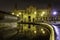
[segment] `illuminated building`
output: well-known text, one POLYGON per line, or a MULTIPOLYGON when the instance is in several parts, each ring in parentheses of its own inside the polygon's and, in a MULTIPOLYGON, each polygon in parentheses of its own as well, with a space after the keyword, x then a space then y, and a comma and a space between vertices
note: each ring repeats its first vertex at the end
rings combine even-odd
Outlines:
MULTIPOLYGON (((11 14, 13 15, 17 15, 15 16, 19 17, 20 21, 19 19, 19 22, 30 22, 39 23, 43 21, 45 21, 43 22, 47 21, 50 16, 50 9, 46 8, 42 9, 44 8, 38 9, 37 8, 33 6, 30 6, 24 10, 18 10, 15 6, 15 8, 12 12, 11 14), (49 16, 49 17, 48 18, 48 16, 49 16)), ((30 27, 34 25, 24 25, 26 24, 22 25, 23 26, 25 26, 25 28, 23 27, 23 29, 27 29, 30 28, 32 31, 32 28, 35 30, 37 29, 35 27, 37 26, 34 27, 30 27)))
MULTIPOLYGON (((24 10, 14 10, 12 11, 12 15, 16 15, 17 17, 19 17, 19 21, 18 22, 22 22, 22 23, 25 22, 25 23, 40 23, 40 22, 45 22, 46 21, 47 22, 47 19, 49 21, 49 17, 52 15, 50 13, 51 13, 51 9, 48 9, 48 8, 44 8, 45 9, 41 8, 41 9, 38 9, 32 6, 30 6, 30 7, 24 10)), ((34 24, 30 25, 30 24, 19 24, 19 26, 18 26, 20 29, 21 30, 21 33, 23 31, 23 34, 25 34, 26 36, 30 36, 32 35, 35 36, 38 35, 39 32, 42 36, 46 36, 48 32, 48 36, 50 34, 50 31, 52 32, 50 36, 51 37, 50 40, 54 40, 54 31, 52 26, 50 27, 50 28, 49 27, 48 28, 46 26, 42 26, 42 25, 38 26, 37 25, 33 25, 34 24), (40 26, 42 26, 41 28, 43 27, 43 29, 40 30, 40 26), (52 34, 53 36, 51 37, 52 34), (45 28, 47 28, 45 29, 45 28), (49 31, 49 30, 51 30, 49 31), (52 27, 52 28, 51 27, 52 27), (52 29, 52 30, 51 29, 52 29)))
POLYGON ((25 22, 30 22, 28 21, 32 22, 36 22, 36 20, 40 21, 38 20, 42 21, 40 20, 46 20, 47 17, 50 16, 50 9, 44 8, 46 9, 38 9, 32 6, 30 6, 30 7, 24 10, 15 10, 17 9, 13 10, 12 15, 15 15, 21 18, 19 19, 24 22, 27 21, 25 22))

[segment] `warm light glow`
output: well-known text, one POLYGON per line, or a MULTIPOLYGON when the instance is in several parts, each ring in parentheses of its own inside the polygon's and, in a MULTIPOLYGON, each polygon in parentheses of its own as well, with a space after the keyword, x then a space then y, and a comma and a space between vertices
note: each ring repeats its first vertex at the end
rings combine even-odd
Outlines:
POLYGON ((33 32, 36 33, 36 31, 33 32))
POLYGON ((42 13, 45 14, 44 10, 42 13))
POLYGON ((33 13, 36 14, 36 11, 33 13))
POLYGON ((42 31, 43 34, 45 34, 45 31, 42 31))
POLYGON ((11 14, 14 15, 14 12, 11 14))
POLYGON ((21 12, 19 12, 19 15, 21 15, 21 12))
POLYGON ((17 16, 19 16, 18 13, 17 16))
POLYGON ((44 16, 45 12, 43 11, 41 15, 42 16, 44 16))
POLYGON ((43 31, 43 28, 41 28, 41 31, 43 31))
POLYGON ((45 34, 45 32, 43 28, 41 28, 42 33, 45 34))

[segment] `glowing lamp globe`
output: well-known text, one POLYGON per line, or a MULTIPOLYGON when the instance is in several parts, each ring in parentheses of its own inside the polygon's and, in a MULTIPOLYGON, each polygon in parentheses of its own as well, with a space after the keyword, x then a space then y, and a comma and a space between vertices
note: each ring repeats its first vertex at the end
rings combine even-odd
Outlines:
POLYGON ((55 11, 54 10, 53 15, 57 15, 57 12, 55 11))

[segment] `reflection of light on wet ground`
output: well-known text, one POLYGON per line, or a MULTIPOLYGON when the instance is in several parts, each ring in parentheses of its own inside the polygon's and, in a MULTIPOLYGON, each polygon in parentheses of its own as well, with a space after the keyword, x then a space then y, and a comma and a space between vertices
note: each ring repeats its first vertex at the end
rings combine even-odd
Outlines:
POLYGON ((52 25, 54 28, 57 35, 56 40, 60 40, 59 37, 59 28, 57 27, 58 26, 52 25))

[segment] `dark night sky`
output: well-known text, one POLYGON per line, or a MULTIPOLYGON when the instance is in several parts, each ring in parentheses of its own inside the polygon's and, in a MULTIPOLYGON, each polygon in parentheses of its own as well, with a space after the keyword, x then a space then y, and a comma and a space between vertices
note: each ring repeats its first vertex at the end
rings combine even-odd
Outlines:
POLYGON ((17 2, 18 9, 24 9, 31 5, 36 6, 38 8, 44 7, 50 3, 51 4, 53 8, 55 8, 59 9, 60 5, 59 6, 60 2, 59 0, 0 0, 0 10, 4 11, 8 11, 6 12, 13 10, 16 3, 17 2))

